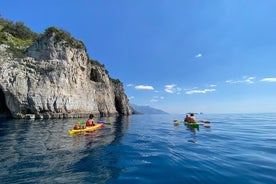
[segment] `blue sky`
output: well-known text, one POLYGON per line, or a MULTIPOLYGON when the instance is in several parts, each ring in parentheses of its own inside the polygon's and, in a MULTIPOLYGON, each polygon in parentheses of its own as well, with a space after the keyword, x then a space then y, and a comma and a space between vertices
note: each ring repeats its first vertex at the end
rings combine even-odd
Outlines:
POLYGON ((104 64, 111 77, 122 81, 126 93, 131 103, 139 105, 149 105, 173 113, 200 112, 207 113, 276 112, 276 0, 135 0, 112 0, 107 1, 99 0, 29 0, 25 1, 19 0, 1 1, 0 10, 2 17, 14 21, 22 21, 35 32, 41 33, 50 26, 54 26, 70 32, 72 36, 84 42, 87 48, 90 58, 95 59, 104 64))

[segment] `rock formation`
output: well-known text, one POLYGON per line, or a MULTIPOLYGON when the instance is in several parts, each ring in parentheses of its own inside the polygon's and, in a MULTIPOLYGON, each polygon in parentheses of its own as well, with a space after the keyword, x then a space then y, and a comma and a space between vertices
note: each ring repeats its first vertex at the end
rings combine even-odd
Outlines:
POLYGON ((130 115, 132 111, 122 85, 121 81, 110 78, 106 69, 96 61, 89 59, 86 49, 83 43, 73 38, 67 33, 57 28, 49 28, 41 36, 28 47, 24 49, 24 56, 20 58, 15 56, 12 52, 9 52, 9 45, 3 44, 0 45, 0 114, 5 114, 10 113, 13 118, 52 118, 85 117, 91 113, 100 116, 106 116, 118 114, 125 115, 130 115))

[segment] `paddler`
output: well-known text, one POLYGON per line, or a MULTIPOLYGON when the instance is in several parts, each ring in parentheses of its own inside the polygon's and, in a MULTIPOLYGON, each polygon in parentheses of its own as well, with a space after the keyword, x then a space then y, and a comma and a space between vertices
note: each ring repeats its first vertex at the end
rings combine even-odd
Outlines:
POLYGON ((185 117, 184 122, 192 123, 196 123, 196 118, 194 114, 192 112, 189 117, 189 115, 185 115, 187 116, 185 117))
POLYGON ((196 118, 194 114, 192 112, 190 115, 190 122, 188 123, 196 123, 196 118))
POLYGON ((185 116, 184 122, 189 122, 190 120, 190 118, 188 114, 185 116))
POLYGON ((94 118, 94 115, 92 114, 90 114, 88 120, 86 122, 86 127, 95 126, 95 122, 93 118, 94 118))

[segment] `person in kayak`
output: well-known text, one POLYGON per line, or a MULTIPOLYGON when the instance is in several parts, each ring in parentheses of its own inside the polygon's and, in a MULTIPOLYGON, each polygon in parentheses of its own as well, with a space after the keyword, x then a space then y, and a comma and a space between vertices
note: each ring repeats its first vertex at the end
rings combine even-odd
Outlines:
POLYGON ((196 123, 196 119, 194 114, 192 112, 189 117, 189 115, 186 115, 185 120, 184 118, 184 122, 192 123, 196 123))
POLYGON ((190 116, 187 114, 185 117, 184 122, 189 122, 190 120, 190 116))
POLYGON ((190 122, 188 123, 196 123, 196 118, 194 114, 192 112, 190 115, 190 122))
POLYGON ((86 127, 95 126, 95 122, 93 118, 94 118, 94 115, 92 114, 90 114, 88 120, 86 122, 86 127))

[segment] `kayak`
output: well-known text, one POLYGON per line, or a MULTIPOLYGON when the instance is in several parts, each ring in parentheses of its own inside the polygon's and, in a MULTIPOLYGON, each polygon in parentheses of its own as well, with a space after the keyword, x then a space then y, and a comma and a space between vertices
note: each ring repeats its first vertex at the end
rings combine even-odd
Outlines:
POLYGON ((68 130, 69 135, 72 135, 76 133, 80 133, 89 131, 93 131, 100 128, 104 126, 104 123, 99 123, 94 126, 87 127, 83 129, 74 129, 68 130))
POLYGON ((199 128, 199 124, 195 123, 192 123, 184 122, 185 125, 188 126, 195 128, 199 128))

